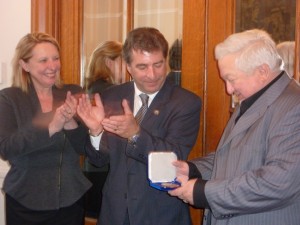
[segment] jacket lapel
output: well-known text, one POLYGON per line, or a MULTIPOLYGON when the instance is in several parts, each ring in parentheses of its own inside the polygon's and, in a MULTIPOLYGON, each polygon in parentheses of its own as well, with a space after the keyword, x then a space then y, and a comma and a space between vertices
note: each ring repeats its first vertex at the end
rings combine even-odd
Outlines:
POLYGON ((161 89, 157 94, 153 100, 148 110, 147 111, 141 124, 141 126, 150 127, 152 127, 153 121, 156 121, 157 116, 158 117, 162 110, 166 105, 169 101, 172 90, 172 86, 165 82, 165 83, 161 89))

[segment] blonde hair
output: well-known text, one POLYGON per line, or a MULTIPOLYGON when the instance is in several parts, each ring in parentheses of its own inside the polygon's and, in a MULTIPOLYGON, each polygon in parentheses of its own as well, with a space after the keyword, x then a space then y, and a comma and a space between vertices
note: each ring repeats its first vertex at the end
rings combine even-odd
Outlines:
POLYGON ((100 79, 108 82, 113 83, 114 81, 113 75, 111 70, 110 69, 106 64, 106 59, 109 59, 114 60, 122 56, 122 43, 115 41, 105 41, 96 47, 94 51, 92 52, 87 68, 85 76, 85 83, 84 85, 85 89, 89 89, 91 84, 95 81, 100 79))
MULTIPOLYGON (((14 56, 12 62, 12 86, 14 87, 18 87, 23 91, 27 93, 28 91, 29 85, 31 84, 31 80, 29 72, 25 71, 22 67, 20 63, 20 59, 27 63, 30 59, 32 56, 32 51, 34 47, 38 44, 43 43, 50 43, 54 45, 57 49, 59 53, 60 47, 56 39, 48 34, 40 32, 35 32, 33 33, 29 33, 22 38, 17 45, 14 56)), ((57 76, 55 85, 60 88, 61 84, 60 76, 57 76)))

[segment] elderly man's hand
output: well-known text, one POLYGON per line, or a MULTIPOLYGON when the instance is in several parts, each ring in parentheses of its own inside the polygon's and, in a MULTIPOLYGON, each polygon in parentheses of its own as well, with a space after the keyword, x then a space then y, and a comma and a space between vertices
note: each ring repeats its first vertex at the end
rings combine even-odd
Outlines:
MULTIPOLYGON (((197 179, 193 179, 181 184, 181 187, 179 187, 173 190, 167 192, 172 196, 175 196, 179 198, 185 202, 186 203, 188 203, 192 205, 194 204, 193 195, 193 191, 196 180, 197 179)), ((182 181, 178 179, 177 179, 180 183, 182 181)))

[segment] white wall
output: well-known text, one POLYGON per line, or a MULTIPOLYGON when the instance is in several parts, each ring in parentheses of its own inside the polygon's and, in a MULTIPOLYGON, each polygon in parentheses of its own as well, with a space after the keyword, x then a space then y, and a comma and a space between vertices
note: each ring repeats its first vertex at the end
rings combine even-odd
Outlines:
POLYGON ((0 53, 0 73, 1 71, 0 80, 0 89, 9 86, 11 83, 11 62, 14 52, 14 50, 20 38, 30 31, 30 13, 31 15, 30 6, 31 0, 0 0, 0 28, 1 32, 0 53))
MULTIPOLYGON (((30 32, 31 3, 31 0, 0 0, 0 28, 1 32, 0 51, 0 90, 11 85, 11 62, 14 52, 16 46, 21 37, 30 32)), ((3 180, 9 168, 8 164, 4 161, 0 159, 0 186, 2 187, 3 180)), ((4 208, 4 200, 2 192, 0 194, 0 225, 5 225, 4 208)))

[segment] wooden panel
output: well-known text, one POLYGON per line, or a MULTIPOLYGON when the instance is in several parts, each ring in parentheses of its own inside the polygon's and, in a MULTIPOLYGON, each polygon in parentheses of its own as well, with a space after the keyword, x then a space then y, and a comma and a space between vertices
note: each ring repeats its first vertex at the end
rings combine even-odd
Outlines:
MULTIPOLYGON (((183 4, 183 32, 182 43, 183 47, 182 52, 182 87, 183 87, 193 92, 199 96, 204 100, 205 65, 205 0, 188 0, 189 3, 183 4)), ((193 151, 190 155, 191 159, 199 155, 199 149, 202 149, 203 138, 202 134, 203 120, 203 111, 205 111, 204 107, 202 111, 201 127, 199 135, 196 146, 195 145, 196 152, 193 151)))
MULTIPOLYGON (((183 87, 193 92, 202 98, 204 104, 202 109, 200 125, 200 130, 197 141, 189 157, 191 158, 195 158, 202 155, 203 135, 203 117, 205 110, 205 98, 204 100, 205 92, 204 88, 205 76, 205 4, 206 0, 184 0, 183 9, 183 27, 182 46, 183 44, 182 53, 182 87, 183 87)), ((202 218, 203 210, 197 209, 190 207, 191 216, 192 218, 193 224, 201 224, 202 218)))
POLYGON ((134 26, 134 0, 127 0, 127 32, 131 31, 134 26))
POLYGON ((34 32, 36 31, 49 33, 50 34, 56 38, 60 37, 59 36, 59 28, 58 23, 59 19, 58 16, 59 8, 59 4, 60 0, 31 0, 31 31, 34 32))
POLYGON ((83 4, 82 0, 60 0, 61 5, 60 16, 61 19, 59 23, 61 28, 60 31, 60 38, 62 63, 63 67, 61 73, 61 75, 65 83, 80 84, 81 66, 82 40, 82 34, 83 4))
POLYGON ((81 63, 82 29, 82 21, 83 7, 82 0, 31 0, 31 30, 49 33, 57 39, 61 47, 61 63, 62 61, 61 76, 65 84, 68 83, 80 84, 81 63))
POLYGON ((206 72, 207 76, 206 83, 207 88, 206 93, 206 98, 205 133, 205 145, 204 154, 215 150, 230 115, 230 97, 226 94, 224 82, 220 79, 216 61, 214 57, 214 49, 217 44, 225 39, 229 34, 233 33, 233 0, 226 0, 222 1, 216 0, 209 0, 207 10, 207 28, 206 32, 207 36, 207 68, 206 72))
POLYGON ((197 143, 190 156, 192 158, 203 155, 216 148, 217 144, 230 115, 229 111, 230 101, 230 97, 226 94, 224 84, 219 75, 216 61, 214 58, 214 46, 226 37, 233 32, 233 13, 232 9, 234 6, 233 0, 229 0, 221 2, 217 0, 213 0, 207 1, 189 0, 188 4, 184 4, 183 23, 183 51, 182 86, 190 90, 200 96, 203 101, 203 106, 201 123, 201 127, 197 143))

